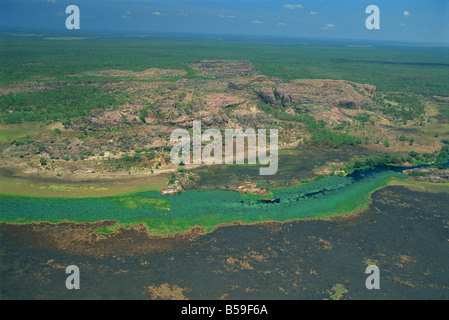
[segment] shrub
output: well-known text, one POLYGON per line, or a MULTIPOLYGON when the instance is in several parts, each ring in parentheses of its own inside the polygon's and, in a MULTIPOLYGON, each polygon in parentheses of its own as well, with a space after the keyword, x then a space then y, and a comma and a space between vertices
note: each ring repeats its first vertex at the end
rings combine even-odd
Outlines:
POLYGON ((429 173, 420 171, 414 170, 408 174, 410 175, 408 176, 417 177, 421 177, 428 176, 428 174, 429 173))
POLYGON ((345 133, 335 133, 328 129, 321 129, 313 134, 311 138, 312 143, 319 145, 327 145, 332 147, 337 148, 342 145, 354 145, 361 144, 361 139, 350 135, 345 133))

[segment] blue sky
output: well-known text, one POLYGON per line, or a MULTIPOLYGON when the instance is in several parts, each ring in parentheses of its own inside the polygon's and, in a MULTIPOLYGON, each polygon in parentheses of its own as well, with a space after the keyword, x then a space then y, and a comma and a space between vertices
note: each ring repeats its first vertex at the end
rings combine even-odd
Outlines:
POLYGON ((224 34, 334 38, 376 40, 390 40, 412 42, 449 43, 449 0, 284 0, 127 0, 2 0, 0 4, 0 27, 17 27, 31 29, 52 29, 65 31, 66 7, 73 4, 80 8, 81 16, 81 30, 70 30, 73 34, 84 31, 178 32, 224 34), (367 30, 364 22, 368 16, 365 12, 366 7, 373 4, 380 8, 380 30, 367 30))

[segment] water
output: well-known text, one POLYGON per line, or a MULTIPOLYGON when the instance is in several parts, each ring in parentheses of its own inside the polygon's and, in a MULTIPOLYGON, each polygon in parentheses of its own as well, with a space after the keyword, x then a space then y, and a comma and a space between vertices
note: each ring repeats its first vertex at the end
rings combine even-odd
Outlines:
POLYGON ((388 169, 376 169, 352 174, 346 177, 330 177, 310 183, 272 191, 273 201, 253 196, 242 195, 237 192, 218 190, 205 190, 187 191, 180 194, 168 196, 155 192, 145 192, 129 195, 95 198, 40 198, 17 196, 0 196, 0 220, 6 222, 22 222, 41 221, 58 222, 62 221, 83 222, 92 222, 102 220, 115 220, 126 225, 144 223, 152 233, 174 233, 186 230, 196 225, 203 227, 208 231, 214 229, 218 224, 239 221, 245 223, 274 220, 281 221, 309 218, 322 218, 350 213, 366 205, 370 194, 384 185, 390 177, 404 177, 404 174, 388 169))
MULTIPOLYGON (((176 195, 162 195, 158 192, 147 192, 98 198, 53 198, 0 195, 0 221, 22 223, 37 221, 59 222, 63 221, 80 222, 91 222, 107 220, 114 220, 126 226, 141 223, 148 227, 149 233, 162 234, 170 234, 187 230, 196 225, 202 227, 207 231, 215 229, 219 224, 236 222, 249 223, 265 221, 283 221, 311 218, 324 218, 332 216, 347 214, 367 206, 370 194, 386 185, 388 180, 393 177, 401 178, 407 176, 401 172, 407 168, 403 167, 379 168, 357 171, 345 177, 335 176, 305 184, 298 185, 298 180, 308 176, 314 170, 329 161, 340 162, 349 161, 348 154, 363 154, 367 152, 364 148, 335 150, 328 151, 314 148, 303 147, 280 155, 280 171, 267 182, 283 189, 273 189, 270 195, 252 196, 242 195, 237 192, 214 189, 209 189, 228 183, 237 177, 241 180, 250 179, 257 177, 258 168, 254 166, 218 166, 203 168, 198 171, 201 178, 198 187, 207 189, 185 191, 176 195)), ((425 164, 413 168, 427 167, 425 164)), ((102 231, 114 231, 110 229, 102 231)))

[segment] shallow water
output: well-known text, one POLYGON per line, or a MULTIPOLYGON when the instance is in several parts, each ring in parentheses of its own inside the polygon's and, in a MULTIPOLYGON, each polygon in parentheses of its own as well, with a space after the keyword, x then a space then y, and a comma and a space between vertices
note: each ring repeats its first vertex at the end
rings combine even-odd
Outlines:
POLYGON ((117 220, 121 223, 143 223, 148 226, 151 233, 173 233, 186 230, 196 225, 211 230, 221 223, 230 223, 236 221, 248 223, 273 220, 283 221, 307 218, 321 218, 353 212, 366 204, 370 193, 384 185, 388 178, 405 176, 389 169, 364 172, 346 177, 331 177, 303 185, 273 191, 274 201, 267 201, 259 197, 242 195, 237 192, 214 190, 188 191, 175 195, 162 195, 158 192, 146 192, 120 196, 97 198, 41 198, 10 196, 0 196, 0 221, 13 222, 47 221, 52 222, 68 221, 79 222, 92 222, 102 220, 117 220))

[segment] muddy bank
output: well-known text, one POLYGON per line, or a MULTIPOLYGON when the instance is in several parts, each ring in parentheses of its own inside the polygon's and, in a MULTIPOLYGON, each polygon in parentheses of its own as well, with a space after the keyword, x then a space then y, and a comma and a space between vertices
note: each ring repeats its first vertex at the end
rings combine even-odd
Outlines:
POLYGON ((106 233, 96 232, 98 229, 110 227, 116 224, 116 221, 100 221, 92 223, 74 223, 70 222, 52 223, 44 222, 24 224, 14 224, 0 223, 0 233, 6 238, 16 243, 35 249, 46 249, 54 251, 62 251, 66 253, 98 257, 106 255, 117 255, 130 256, 138 254, 143 254, 155 252, 164 252, 178 250, 205 233, 203 229, 198 227, 194 227, 184 232, 177 233, 176 235, 157 235, 149 234, 146 228, 141 225, 135 226, 127 229, 122 227, 118 228, 117 232, 108 234, 106 233))

